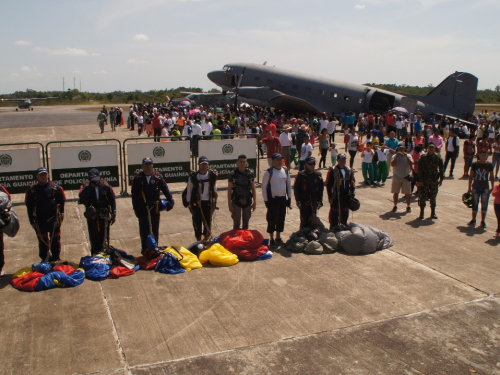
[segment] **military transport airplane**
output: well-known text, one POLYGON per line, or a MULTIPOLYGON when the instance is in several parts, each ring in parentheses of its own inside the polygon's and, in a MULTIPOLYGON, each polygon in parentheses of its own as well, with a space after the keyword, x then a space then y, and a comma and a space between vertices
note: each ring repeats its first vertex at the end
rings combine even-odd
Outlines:
POLYGON ((59 98, 57 97, 49 97, 45 98, 39 98, 19 99, 1 99, 1 101, 10 101, 17 102, 19 103, 17 108, 16 109, 17 112, 20 109, 27 109, 33 111, 33 108, 31 107, 32 103, 32 101, 38 100, 57 99, 59 98))
POLYGON ((299 73, 269 66, 249 63, 236 63, 225 65, 222 70, 212 71, 207 74, 208 78, 224 90, 233 92, 246 102, 268 106, 280 109, 304 112, 319 113, 323 112, 339 114, 343 111, 359 111, 379 113, 384 112, 391 108, 404 107, 411 113, 420 112, 427 118, 433 115, 444 115, 461 119, 467 119, 474 111, 478 80, 474 75, 462 72, 456 72, 450 75, 427 95, 423 96, 396 93, 364 85, 346 83, 341 81, 299 73))

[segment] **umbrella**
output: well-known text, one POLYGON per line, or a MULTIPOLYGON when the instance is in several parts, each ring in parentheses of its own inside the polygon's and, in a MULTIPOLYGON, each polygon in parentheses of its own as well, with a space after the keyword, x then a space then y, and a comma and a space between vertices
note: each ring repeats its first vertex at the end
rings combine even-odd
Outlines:
POLYGON ((191 102, 186 100, 185 101, 181 101, 179 105, 184 106, 190 106, 191 104, 191 102))
POLYGON ((395 112, 404 113, 408 113, 408 110, 406 108, 402 107, 394 107, 396 108, 392 108, 391 111, 395 112))
POLYGON ((251 106, 247 103, 243 102, 240 104, 240 107, 244 108, 248 108, 251 106))
POLYGON ((198 109, 193 109, 187 112, 188 117, 189 116, 193 115, 200 112, 200 110, 198 109))

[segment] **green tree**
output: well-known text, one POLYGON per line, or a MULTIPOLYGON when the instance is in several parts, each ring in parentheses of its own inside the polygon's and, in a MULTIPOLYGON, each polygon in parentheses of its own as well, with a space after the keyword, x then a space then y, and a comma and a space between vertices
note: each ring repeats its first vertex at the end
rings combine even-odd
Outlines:
POLYGON ((109 101, 112 101, 113 99, 113 94, 112 93, 108 93, 107 96, 106 96, 109 101))

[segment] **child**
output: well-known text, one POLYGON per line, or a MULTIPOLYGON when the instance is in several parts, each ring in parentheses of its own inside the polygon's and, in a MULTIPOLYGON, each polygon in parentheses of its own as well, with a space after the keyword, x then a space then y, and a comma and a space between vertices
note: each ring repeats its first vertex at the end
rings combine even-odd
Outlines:
POLYGON ((338 152, 336 148, 336 144, 334 143, 332 143, 330 148, 329 148, 331 153, 331 157, 332 167, 336 167, 335 166, 337 162, 337 158, 338 152))
POLYGON ((367 141, 364 149, 362 153, 363 158, 362 161, 362 171, 364 179, 365 185, 374 185, 373 167, 372 160, 375 153, 371 147, 373 142, 367 141))
POLYGON ((346 124, 344 127, 344 142, 345 146, 344 151, 347 151, 347 146, 349 142, 350 136, 349 138, 350 130, 350 129, 348 125, 346 124))

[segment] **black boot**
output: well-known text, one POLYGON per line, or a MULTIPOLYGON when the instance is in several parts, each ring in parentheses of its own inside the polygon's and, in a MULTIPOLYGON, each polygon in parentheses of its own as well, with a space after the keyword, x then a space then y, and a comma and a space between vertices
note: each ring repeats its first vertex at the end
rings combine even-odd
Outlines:
POLYGON ((421 207, 420 210, 420 216, 418 218, 419 220, 423 220, 424 218, 424 212, 425 208, 423 207, 421 207))
POLYGON ((431 207, 431 218, 434 219, 438 219, 438 218, 435 212, 435 207, 431 207))

